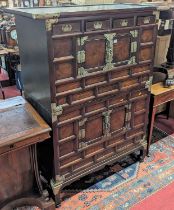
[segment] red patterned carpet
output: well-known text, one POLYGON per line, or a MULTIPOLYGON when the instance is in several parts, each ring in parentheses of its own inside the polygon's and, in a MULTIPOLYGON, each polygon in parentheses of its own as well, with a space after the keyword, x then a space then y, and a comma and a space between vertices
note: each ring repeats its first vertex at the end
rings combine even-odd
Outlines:
POLYGON ((152 195, 146 199, 140 202, 130 209, 131 210, 173 210, 174 208, 174 182, 172 182, 172 183, 164 188, 158 192, 152 195))

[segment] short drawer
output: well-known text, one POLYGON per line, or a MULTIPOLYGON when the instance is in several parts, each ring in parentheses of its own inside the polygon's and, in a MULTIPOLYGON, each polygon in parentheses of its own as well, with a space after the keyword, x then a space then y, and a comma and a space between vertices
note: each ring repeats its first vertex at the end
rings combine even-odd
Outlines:
POLYGON ((144 16, 138 17, 137 21, 137 25, 141 25, 154 24, 155 22, 155 16, 151 15, 153 16, 144 16))
POLYGON ((157 106, 168 102, 174 100, 174 90, 166 92, 165 93, 160 95, 154 96, 154 102, 153 106, 157 106))
POLYGON ((80 22, 72 22, 70 23, 61 23, 53 26, 53 35, 65 34, 72 33, 77 33, 81 31, 80 22))
POLYGON ((90 21, 86 22, 86 31, 91 31, 104 30, 108 30, 110 27, 110 21, 108 20, 98 20, 94 21, 90 21))
POLYGON ((0 148, 0 155, 5 154, 3 153, 7 153, 11 151, 15 148, 15 145, 14 144, 10 145, 4 146, 0 148))
POLYGON ((134 26, 134 18, 126 18, 124 19, 115 19, 113 22, 113 28, 119 28, 126 27, 130 27, 134 26))

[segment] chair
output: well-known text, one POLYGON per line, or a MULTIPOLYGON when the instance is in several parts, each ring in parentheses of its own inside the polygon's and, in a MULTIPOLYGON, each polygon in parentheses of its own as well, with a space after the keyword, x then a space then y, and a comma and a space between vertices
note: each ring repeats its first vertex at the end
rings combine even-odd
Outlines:
MULTIPOLYGON (((3 99, 5 99, 5 95, 2 85, 2 84, 0 80, 0 89, 3 99)), ((0 67, 0 74, 1 72, 1 65, 0 67)))

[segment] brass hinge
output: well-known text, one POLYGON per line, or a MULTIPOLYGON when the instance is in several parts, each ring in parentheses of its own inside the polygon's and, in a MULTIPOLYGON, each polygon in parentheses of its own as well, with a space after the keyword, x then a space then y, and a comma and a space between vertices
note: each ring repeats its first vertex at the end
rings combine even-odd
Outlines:
POLYGON ((110 34, 104 34, 105 37, 107 41, 106 44, 106 53, 105 60, 106 64, 103 69, 104 71, 108 71, 112 69, 114 67, 113 60, 113 50, 114 42, 114 38, 116 35, 116 33, 112 33, 110 34))
POLYGON ((131 112, 127 112, 125 117, 125 121, 128 122, 131 120, 131 112))
POLYGON ((54 122, 57 120, 57 116, 60 116, 63 112, 63 107, 60 105, 57 106, 56 103, 52 103, 51 105, 52 117, 52 121, 54 122))
POLYGON ((80 64, 85 62, 85 52, 83 49, 82 51, 78 51, 77 54, 77 62, 80 64))
POLYGON ((85 142, 80 142, 79 145, 79 149, 82 149, 87 147, 89 145, 85 142))
POLYGON ((107 137, 111 135, 110 132, 110 128, 111 126, 110 121, 110 117, 112 110, 107 110, 109 111, 103 112, 104 119, 103 122, 103 133, 105 137, 107 137))
POLYGON ((87 120, 87 118, 82 119, 80 122, 79 120, 79 125, 80 127, 84 126, 87 120))
POLYGON ((148 82, 147 80, 145 84, 145 88, 147 88, 150 92, 151 90, 152 83, 153 79, 153 76, 150 76, 148 82))
POLYGON ((86 71, 87 70, 82 67, 78 68, 78 76, 80 77, 84 77, 89 73, 86 71))
POLYGON ((136 64, 136 57, 134 56, 132 56, 128 62, 128 64, 136 64))
POLYGON ((59 23, 58 22, 58 18, 54 18, 56 19, 49 19, 45 20, 45 26, 47 31, 51 31, 52 29, 53 24, 59 23))
POLYGON ((132 42, 131 45, 131 53, 133 53, 137 52, 137 47, 138 45, 136 41, 134 42, 132 42))
POLYGON ((135 38, 139 37, 138 36, 138 30, 132 30, 134 31, 130 31, 131 35, 135 38))
POLYGON ((129 110, 132 108, 132 104, 131 103, 126 105, 125 104, 125 108, 129 110))
POLYGON ((85 36, 77 39, 78 46, 83 46, 88 39, 88 36, 85 36))
POLYGON ((132 115, 131 110, 132 106, 131 102, 130 104, 125 105, 126 110, 125 117, 125 125, 127 130, 129 130, 130 126, 131 126, 130 123, 132 115))
POLYGON ((79 139, 84 139, 86 134, 85 129, 80 129, 79 132, 79 139))

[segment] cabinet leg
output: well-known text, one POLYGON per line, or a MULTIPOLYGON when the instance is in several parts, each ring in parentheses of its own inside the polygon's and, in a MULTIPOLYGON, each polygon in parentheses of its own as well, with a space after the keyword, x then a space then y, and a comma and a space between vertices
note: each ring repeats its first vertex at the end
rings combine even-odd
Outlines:
POLYGON ((51 180, 51 186, 54 194, 56 207, 59 207, 61 203, 60 193, 63 185, 63 182, 59 180, 57 182, 53 180, 51 180))
MULTIPOLYGON (((150 111, 149 122, 149 129, 148 142, 147 151, 147 155, 149 155, 149 151, 151 143, 152 137, 152 135, 154 123, 156 111, 156 107, 153 107, 152 109, 152 111, 150 111)), ((152 105, 153 106, 153 103, 152 105)))
POLYGON ((144 158, 145 158, 147 152, 145 148, 142 148, 140 151, 139 160, 140 162, 144 162, 144 158))
POLYGON ((60 207, 61 203, 60 192, 59 193, 55 195, 55 203, 57 208, 60 207))

